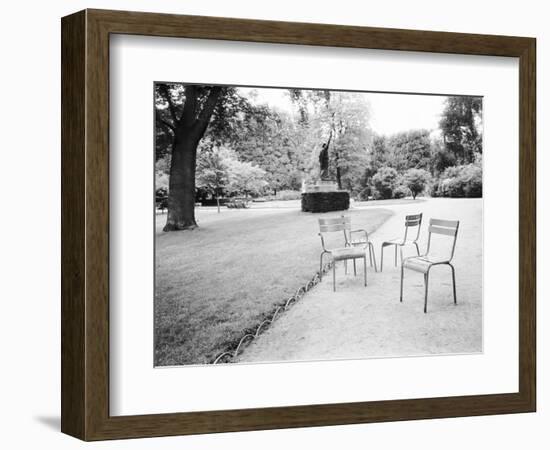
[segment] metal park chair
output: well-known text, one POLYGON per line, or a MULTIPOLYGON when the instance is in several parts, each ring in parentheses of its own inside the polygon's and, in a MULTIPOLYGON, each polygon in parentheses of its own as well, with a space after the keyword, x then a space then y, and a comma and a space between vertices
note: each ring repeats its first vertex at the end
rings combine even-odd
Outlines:
MULTIPOLYGON (((369 255, 369 263, 372 268, 374 263, 374 267, 375 271, 377 271, 377 266, 375 256, 375 252, 373 243, 369 239, 368 233, 365 229, 361 229, 351 230, 351 217, 346 216, 342 216, 346 224, 344 232, 346 241, 349 246, 356 247, 360 247, 366 250, 368 249, 369 255)), ((356 270, 355 259, 354 262, 354 274, 356 274, 356 270)))
POLYGON ((403 302, 403 291, 404 269, 409 269, 424 274, 425 291, 424 308, 424 313, 427 312, 429 273, 431 268, 437 265, 447 265, 451 268, 452 276, 454 304, 457 304, 456 294, 455 271, 454 267, 451 262, 454 255, 459 225, 459 221, 434 219, 430 219, 429 230, 429 235, 426 253, 421 256, 414 256, 406 258, 402 261, 401 272, 400 301, 403 302), (452 238, 452 243, 450 255, 446 256, 440 256, 434 253, 431 246, 432 240, 432 234, 436 234, 446 236, 452 238))
POLYGON ((319 234, 323 250, 320 256, 320 268, 319 275, 322 280, 323 268, 323 258, 326 254, 332 260, 333 278, 333 290, 336 291, 335 272, 335 266, 337 261, 342 261, 353 260, 355 265, 355 259, 363 259, 364 265, 364 285, 367 286, 367 274, 366 253, 365 248, 351 246, 347 238, 347 231, 351 231, 351 223, 341 217, 333 218, 318 219, 320 230, 319 234), (335 232, 344 233, 344 246, 336 248, 328 249, 325 244, 325 237, 327 233, 332 233, 335 232))
POLYGON ((420 255, 419 247, 417 242, 419 238, 422 220, 422 213, 414 215, 407 215, 405 218, 405 232, 403 238, 396 238, 382 243, 381 252, 381 272, 383 268, 384 248, 388 246, 395 246, 395 267, 397 267, 397 252, 399 247, 401 262, 403 262, 403 247, 407 245, 414 245, 417 251, 417 255, 420 255), (413 239, 410 238, 409 229, 417 226, 416 235, 413 239))

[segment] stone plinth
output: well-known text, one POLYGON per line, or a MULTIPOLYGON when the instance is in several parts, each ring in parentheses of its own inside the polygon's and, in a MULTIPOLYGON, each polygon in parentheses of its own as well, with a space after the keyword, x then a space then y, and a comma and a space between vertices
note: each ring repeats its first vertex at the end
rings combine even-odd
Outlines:
POLYGON ((315 192, 334 192, 338 191, 338 187, 336 183, 332 181, 327 181, 321 180, 314 184, 305 186, 305 191, 306 193, 315 192))
POLYGON ((322 182, 306 187, 306 192, 302 193, 301 205, 302 211, 316 213, 321 212, 340 211, 349 209, 350 201, 350 194, 346 191, 337 190, 335 183, 329 182, 322 182))

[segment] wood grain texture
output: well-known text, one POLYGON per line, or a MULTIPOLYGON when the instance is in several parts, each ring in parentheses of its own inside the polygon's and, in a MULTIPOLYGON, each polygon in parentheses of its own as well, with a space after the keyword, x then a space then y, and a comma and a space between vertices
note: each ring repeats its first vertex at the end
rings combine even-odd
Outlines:
POLYGON ((533 412, 536 408, 536 42, 533 38, 520 57, 520 69, 519 140, 519 159, 520 163, 519 172, 520 185, 519 190, 519 339, 519 376, 520 392, 531 405, 533 412))
POLYGON ((535 364, 536 237, 535 65, 535 39, 528 38, 278 22, 115 11, 88 10, 63 18, 62 24, 62 358, 62 431, 85 440, 110 439, 329 425, 535 411, 536 395, 535 364), (506 394, 318 405, 222 411, 113 417, 108 413, 109 397, 109 37, 110 33, 342 47, 520 57, 520 180, 519 343, 519 392, 506 394))
POLYGON ((85 232, 84 184, 85 156, 85 53, 85 12, 80 12, 63 19, 62 26, 62 127, 61 132, 62 154, 61 166, 62 180, 61 188, 62 274, 61 282, 62 294, 61 352, 62 356, 61 381, 62 385, 61 426, 62 431, 82 438, 85 431, 84 414, 85 408, 85 363, 84 358, 85 342, 84 338, 85 320, 84 310, 85 256, 84 236, 85 232))

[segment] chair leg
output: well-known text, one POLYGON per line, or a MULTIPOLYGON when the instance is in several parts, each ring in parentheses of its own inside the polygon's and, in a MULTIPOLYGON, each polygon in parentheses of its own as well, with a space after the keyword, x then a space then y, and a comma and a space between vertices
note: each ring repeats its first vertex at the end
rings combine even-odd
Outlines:
POLYGON ((373 261, 372 257, 371 246, 369 242, 368 244, 369 256, 369 263, 372 268, 373 265, 373 261))
POLYGON ((403 263, 403 247, 401 246, 399 247, 400 253, 400 259, 402 265, 403 263))
POLYGON ((347 260, 344 260, 345 275, 346 274, 347 276, 347 260))
POLYGON ((366 288, 367 284, 367 265, 366 252, 363 258, 364 264, 364 285, 366 288))
POLYGON ((429 274, 429 272, 428 271, 425 275, 424 273, 425 289, 425 294, 424 309, 424 313, 427 313, 427 309, 428 293, 429 274))
POLYGON ((322 281, 323 271, 323 259, 324 253, 321 253, 320 260, 320 266, 319 275, 320 281, 322 281))
POLYGON ((374 262, 375 273, 376 271, 377 273, 377 265, 376 260, 374 247, 372 243, 369 243, 369 249, 372 254, 372 259, 374 262))
POLYGON ((401 268, 401 274, 400 291, 400 302, 403 302, 403 293, 404 275, 404 267, 402 263, 401 268))
POLYGON ((333 289, 334 293, 336 291, 335 276, 335 267, 336 265, 334 260, 333 262, 333 289))
POLYGON ((382 273, 383 269, 383 264, 384 254, 384 250, 385 246, 383 245, 382 244, 381 251, 381 270, 380 270, 382 273))
POLYGON ((451 267, 452 273, 453 291, 454 303, 456 306, 457 302, 456 291, 455 274, 455 270, 453 265, 451 264, 448 265, 451 267))
POLYGON ((354 257, 353 261, 354 275, 355 277, 356 275, 356 260, 354 257))
POLYGON ((395 251, 394 264, 396 268, 397 266, 397 247, 399 246, 395 245, 395 251))

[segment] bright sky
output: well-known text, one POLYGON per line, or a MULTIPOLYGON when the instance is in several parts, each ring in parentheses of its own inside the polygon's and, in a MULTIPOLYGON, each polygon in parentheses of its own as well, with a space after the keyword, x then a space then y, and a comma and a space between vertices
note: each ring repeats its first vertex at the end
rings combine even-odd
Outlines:
MULTIPOLYGON (((446 96, 403 94, 373 93, 357 93, 357 95, 364 95, 371 106, 371 117, 370 121, 372 129, 379 134, 390 135, 398 132, 422 128, 430 130, 437 129, 446 96)), ((255 102, 259 104, 265 103, 286 111, 293 111, 293 106, 285 89, 251 88, 239 88, 242 94, 249 97, 256 95, 255 102)))
POLYGON ((446 96, 401 94, 365 94, 370 102, 372 114, 371 123, 373 130, 380 134, 391 134, 412 129, 427 129, 431 131, 438 128, 438 125, 444 105, 443 104, 446 96))

